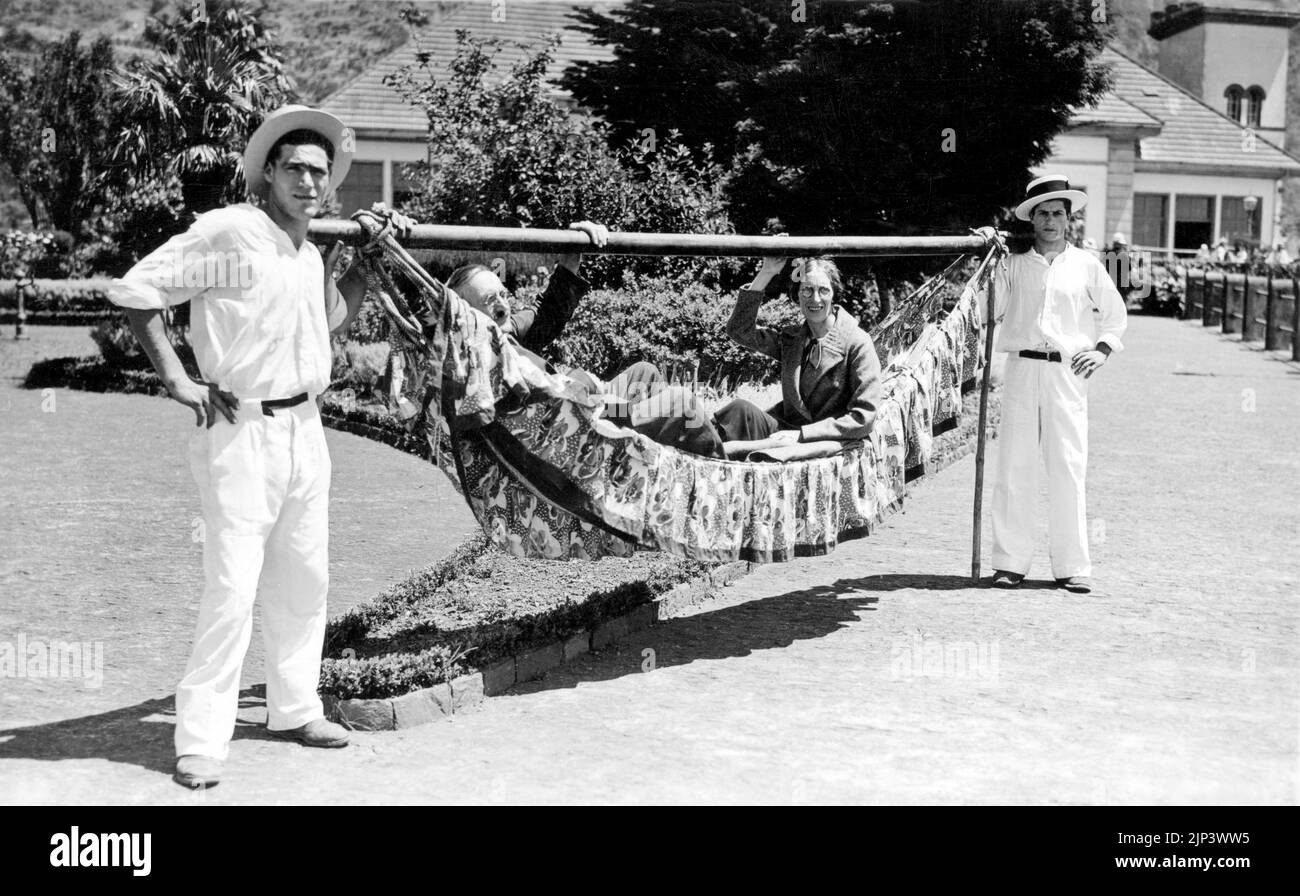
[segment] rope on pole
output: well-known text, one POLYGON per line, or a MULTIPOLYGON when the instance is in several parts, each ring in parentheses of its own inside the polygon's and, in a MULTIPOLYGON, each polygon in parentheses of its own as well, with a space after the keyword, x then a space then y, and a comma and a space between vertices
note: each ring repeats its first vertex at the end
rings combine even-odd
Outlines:
MULTIPOLYGON (((983 236, 856 237, 852 236, 760 236, 729 234, 678 234, 609 232, 607 246, 595 247, 581 231, 445 225, 417 225, 401 242, 405 248, 452 249, 550 254, 577 252, 592 254, 670 256, 800 257, 818 255, 849 256, 934 255, 973 253, 986 249, 990 242, 983 236)), ((356 247, 367 242, 359 223, 349 220, 323 219, 310 222, 308 236, 313 242, 324 244, 339 241, 356 247)))

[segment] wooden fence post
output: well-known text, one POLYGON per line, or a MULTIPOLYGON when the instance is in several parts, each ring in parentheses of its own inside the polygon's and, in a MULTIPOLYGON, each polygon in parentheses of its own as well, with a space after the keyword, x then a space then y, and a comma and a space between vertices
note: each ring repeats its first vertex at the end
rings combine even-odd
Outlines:
POLYGON ((1275 303, 1276 301, 1273 271, 1270 266, 1268 277, 1265 316, 1265 324, 1263 340, 1265 350, 1270 350, 1274 348, 1275 338, 1274 330, 1276 323, 1275 317, 1276 309, 1275 303))
POLYGON ((1230 290, 1229 275, 1227 271, 1224 271, 1223 280, 1223 296, 1220 308, 1220 312, 1221 316, 1220 325, 1221 332, 1227 332, 1228 311, 1230 303, 1230 290))
POLYGON ((1243 275, 1243 286, 1241 310, 1241 338, 1243 342, 1249 341, 1249 330, 1252 323, 1252 311, 1251 290, 1248 272, 1243 275))
POLYGON ((1292 322, 1292 360, 1300 361, 1300 279, 1293 275, 1292 280, 1293 295, 1292 322))

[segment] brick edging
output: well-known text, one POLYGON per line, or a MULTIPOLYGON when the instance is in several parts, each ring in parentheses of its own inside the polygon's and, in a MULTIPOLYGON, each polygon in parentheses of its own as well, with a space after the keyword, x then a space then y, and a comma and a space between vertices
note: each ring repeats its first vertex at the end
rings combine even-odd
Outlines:
POLYGON ((679 584, 630 611, 608 619, 592 628, 514 655, 475 672, 443 683, 395 697, 370 699, 356 698, 342 699, 323 694, 326 717, 354 730, 374 731, 404 729, 444 719, 507 691, 516 684, 541 678, 548 672, 589 652, 602 650, 621 638, 666 619, 683 609, 700 604, 708 598, 713 590, 731 584, 751 571, 755 565, 744 560, 720 565, 702 577, 679 584))

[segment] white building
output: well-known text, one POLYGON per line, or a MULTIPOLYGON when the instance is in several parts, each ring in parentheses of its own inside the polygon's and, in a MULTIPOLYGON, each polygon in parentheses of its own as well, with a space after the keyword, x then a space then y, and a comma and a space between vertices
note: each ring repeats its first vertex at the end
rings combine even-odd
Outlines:
POLYGON ((1111 47, 1103 53, 1114 74, 1114 89, 1094 108, 1077 112, 1068 131, 1054 141, 1052 157, 1038 170, 1062 172, 1093 196, 1105 196, 1105 202, 1091 202, 1085 213, 1085 234, 1104 246, 1116 231, 1125 232, 1133 245, 1191 250, 1223 238, 1269 244, 1279 234, 1281 178, 1300 175, 1300 160, 1284 151, 1288 89, 1288 42, 1290 29, 1300 23, 1296 2, 1277 0, 1233 0, 1220 7, 1196 3, 1171 4, 1153 15, 1149 34, 1159 41, 1159 71, 1152 70, 1111 47))
MULTIPOLYGON (((1296 0, 1225 0, 1225 5, 1173 4, 1153 15, 1149 33, 1161 43, 1159 73, 1111 48, 1103 52, 1115 75, 1113 90, 1091 109, 1077 111, 1068 130, 1054 141, 1052 157, 1038 171, 1060 171, 1095 198, 1084 212, 1084 234, 1104 245, 1115 231, 1123 231, 1135 246, 1194 249, 1221 236, 1270 243, 1277 231, 1281 178, 1300 176, 1300 160, 1282 150, 1286 123, 1289 30, 1300 23, 1296 0)), ((480 0, 452 7, 442 18, 328 98, 321 106, 349 123, 358 133, 357 155, 340 194, 345 215, 376 200, 400 201, 405 190, 402 165, 426 159, 427 121, 420 111, 404 103, 383 79, 424 53, 436 72, 454 56, 457 29, 504 41, 503 63, 523 54, 513 43, 537 45, 549 35, 562 31, 564 40, 554 59, 551 78, 574 61, 610 59, 613 52, 574 28, 573 9, 618 5, 622 0, 537 0, 507 5, 480 0)))

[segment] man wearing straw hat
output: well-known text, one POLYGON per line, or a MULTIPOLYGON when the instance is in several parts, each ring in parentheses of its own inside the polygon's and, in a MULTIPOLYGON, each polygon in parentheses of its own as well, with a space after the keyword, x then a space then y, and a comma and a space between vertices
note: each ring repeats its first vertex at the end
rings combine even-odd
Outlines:
POLYGON ((1039 456, 1043 455, 1048 473, 1050 562, 1057 584, 1074 593, 1089 593, 1091 569, 1086 523, 1087 397, 1089 380, 1122 345, 1126 322, 1126 307, 1104 265, 1090 253, 1065 243, 1069 215, 1085 207, 1088 197, 1057 174, 1033 179, 1014 214, 1034 227, 1034 246, 1025 253, 1011 255, 997 280, 995 319, 1002 321, 997 349, 1009 353, 1004 378, 998 459, 992 503, 994 586, 1015 589, 1029 571, 1033 552, 1039 456))
MULTIPOLYGON (((125 308, 133 329, 171 396, 196 414, 188 445, 190 465, 199 488, 204 522, 204 585, 192 651, 176 697, 176 782, 195 789, 217 785, 235 726, 241 666, 251 635, 253 601, 262 594, 269 731, 314 748, 346 746, 347 730, 325 719, 317 690, 325 624, 328 581, 328 498, 332 468, 316 400, 328 384, 331 368, 330 331, 347 325, 365 297, 365 283, 351 270, 335 286, 330 275, 339 246, 334 246, 326 263, 307 237, 308 224, 347 174, 353 151, 352 133, 334 116, 302 106, 287 106, 269 114, 249 140, 243 158, 243 175, 256 203, 240 203, 199 215, 190 228, 137 263, 110 291, 111 301, 125 308), (191 301, 191 339, 201 378, 189 378, 165 334, 162 309, 191 301)), ((394 224, 405 233, 410 220, 393 215, 394 224)))

